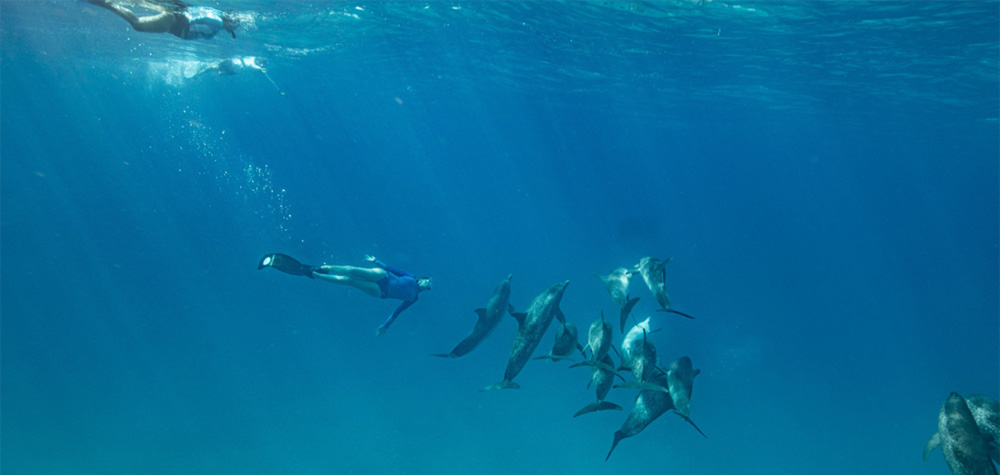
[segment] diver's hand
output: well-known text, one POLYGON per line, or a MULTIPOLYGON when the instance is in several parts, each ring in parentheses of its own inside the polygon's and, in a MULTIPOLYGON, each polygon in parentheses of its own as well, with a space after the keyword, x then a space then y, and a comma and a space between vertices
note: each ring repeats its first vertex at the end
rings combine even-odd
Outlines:
POLYGON ((377 260, 374 256, 370 255, 365 255, 365 260, 370 262, 374 262, 377 260))
POLYGON ((376 333, 376 337, 381 336, 387 331, 388 327, 389 326, 383 325, 381 325, 377 328, 376 333))

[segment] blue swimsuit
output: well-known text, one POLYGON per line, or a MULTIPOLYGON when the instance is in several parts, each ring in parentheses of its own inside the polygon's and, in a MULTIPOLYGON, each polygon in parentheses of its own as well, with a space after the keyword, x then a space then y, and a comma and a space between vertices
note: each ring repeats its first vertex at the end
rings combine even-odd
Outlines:
POLYGON ((397 317, 407 308, 417 301, 419 292, 419 287, 417 279, 413 274, 389 267, 380 261, 374 260, 375 264, 387 271, 386 276, 377 282, 381 292, 381 298, 386 299, 401 299, 403 301, 381 327, 388 328, 397 317))

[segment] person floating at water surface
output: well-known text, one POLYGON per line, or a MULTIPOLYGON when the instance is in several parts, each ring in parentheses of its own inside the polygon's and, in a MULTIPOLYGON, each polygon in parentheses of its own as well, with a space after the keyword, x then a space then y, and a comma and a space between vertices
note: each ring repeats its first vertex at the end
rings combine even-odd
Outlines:
POLYGON ((192 7, 178 0, 173 0, 161 3, 147 0, 137 0, 128 2, 129 4, 157 12, 155 15, 139 16, 118 2, 110 0, 88 0, 92 4, 110 10, 127 21, 136 31, 152 33, 169 33, 183 39, 210 39, 223 30, 230 32, 235 40, 235 29, 239 27, 240 21, 232 11, 223 11, 208 7, 192 7))
POLYGON ((342 265, 328 265, 316 266, 306 265, 287 255, 276 253, 266 255, 259 261, 258 270, 268 267, 290 274, 322 279, 335 284, 351 286, 377 298, 386 299, 399 299, 403 301, 383 324, 378 327, 376 335, 381 336, 401 313, 417 301, 419 293, 431 289, 433 279, 426 277, 417 277, 410 273, 389 267, 374 257, 369 255, 364 258, 378 267, 366 268, 342 265))

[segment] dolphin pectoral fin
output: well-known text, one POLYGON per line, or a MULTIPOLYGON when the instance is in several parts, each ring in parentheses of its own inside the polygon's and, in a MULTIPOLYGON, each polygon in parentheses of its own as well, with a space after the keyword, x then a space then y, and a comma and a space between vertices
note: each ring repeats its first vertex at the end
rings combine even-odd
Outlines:
POLYGON ((571 357, 566 356, 562 356, 549 354, 549 355, 540 356, 531 358, 533 360, 543 359, 547 359, 553 362, 567 361, 573 361, 571 357))
POLYGON ((458 356, 451 353, 444 353, 442 354, 430 354, 430 356, 440 357, 449 358, 454 358, 458 356))
POLYGON ((565 326, 566 324, 566 320, 565 316, 561 310, 562 309, 556 308, 556 311, 555 316, 557 320, 565 326))
POLYGON ((675 411, 673 412, 685 420, 693 426, 704 438, 708 439, 707 434, 706 436, 697 425, 688 417, 675 411))
POLYGON ((574 418, 584 414, 605 410, 622 410, 621 407, 613 403, 605 401, 596 401, 596 402, 589 404, 574 414, 574 418))
POLYGON ((619 384, 613 386, 613 388, 624 388, 631 389, 648 390, 664 392, 670 394, 668 389, 656 384, 648 382, 634 381, 630 381, 619 384))
POLYGON ((623 432, 619 430, 614 433, 614 438, 613 443, 606 457, 605 462, 609 459, 613 451, 622 439, 626 437, 623 432))
POLYGON ((673 309, 664 309, 660 308, 662 309, 658 309, 655 311, 661 312, 665 312, 674 313, 690 319, 695 319, 695 317, 689 315, 682 312, 677 311, 673 309))
POLYGON ((585 366, 595 367, 614 374, 620 377, 622 377, 618 374, 616 369, 602 362, 597 362, 589 360, 584 361, 571 365, 570 368, 585 366))
POLYGON ((583 358, 587 358, 586 352, 584 347, 578 343, 577 343, 576 347, 583 357, 583 358))
POLYGON ((925 446, 923 450, 923 460, 926 461, 928 457, 940 444, 940 433, 935 433, 930 439, 925 446))
POLYGON ((483 392, 496 389, 520 389, 520 386, 518 384, 511 381, 504 380, 500 382, 486 387, 480 390, 480 392, 483 392))
POLYGON ((519 325, 519 326, 524 324, 526 317, 526 313, 520 312, 513 312, 515 313, 510 313, 511 316, 516 319, 519 325))

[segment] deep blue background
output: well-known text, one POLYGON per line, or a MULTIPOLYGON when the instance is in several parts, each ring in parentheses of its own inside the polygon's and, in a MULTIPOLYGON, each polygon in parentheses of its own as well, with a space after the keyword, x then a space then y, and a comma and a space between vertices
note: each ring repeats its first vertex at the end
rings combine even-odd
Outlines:
MULTIPOLYGON (((2 468, 5 473, 570 473, 948 473, 939 453, 926 463, 919 456, 948 392, 1000 394, 998 310, 998 2, 705 2, 299 3, 219 2, 252 16, 237 37, 198 42, 133 32, 124 21, 83 1, 0 2, 0 147, 2 374, 2 468), (571 280, 561 308, 582 331, 601 314, 618 315, 596 274, 649 256, 673 257, 666 274, 674 306, 697 320, 659 313, 639 278, 632 281, 639 320, 651 315, 661 359, 690 355, 698 369, 691 414, 709 440, 669 413, 602 460, 625 413, 605 412, 574 419, 571 414, 594 399, 586 371, 546 362, 531 363, 517 378, 521 391, 476 392, 501 378, 516 324, 508 318, 485 344, 461 360, 435 359, 467 334, 495 284, 513 272, 513 303, 521 307, 554 281, 571 280), (282 251, 309 263, 363 264, 364 253, 436 281, 381 339, 373 331, 396 305, 354 291, 254 268, 261 254, 282 251), (260 72, 182 78, 179 67, 247 55, 263 57, 282 96, 260 72)), ((608 399, 630 408, 633 391, 614 390, 608 399)))

